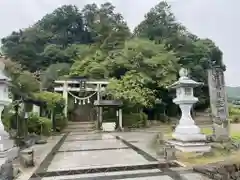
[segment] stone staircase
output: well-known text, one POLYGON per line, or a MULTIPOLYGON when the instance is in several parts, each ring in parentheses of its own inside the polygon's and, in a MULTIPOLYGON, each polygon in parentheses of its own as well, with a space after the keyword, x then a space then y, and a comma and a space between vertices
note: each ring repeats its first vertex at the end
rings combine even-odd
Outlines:
POLYGON ((69 121, 67 126, 64 130, 63 132, 81 132, 79 133, 84 132, 92 132, 96 130, 96 126, 94 121, 79 122, 75 122, 69 121))

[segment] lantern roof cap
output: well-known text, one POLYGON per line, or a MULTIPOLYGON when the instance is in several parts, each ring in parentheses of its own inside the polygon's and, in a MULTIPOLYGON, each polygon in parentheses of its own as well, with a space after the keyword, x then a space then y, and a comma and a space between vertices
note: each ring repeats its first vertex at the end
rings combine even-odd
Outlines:
POLYGON ((181 68, 179 72, 180 77, 178 81, 169 86, 169 88, 175 89, 181 87, 196 87, 204 84, 200 82, 197 82, 193 80, 188 77, 188 71, 186 69, 182 68, 181 68))

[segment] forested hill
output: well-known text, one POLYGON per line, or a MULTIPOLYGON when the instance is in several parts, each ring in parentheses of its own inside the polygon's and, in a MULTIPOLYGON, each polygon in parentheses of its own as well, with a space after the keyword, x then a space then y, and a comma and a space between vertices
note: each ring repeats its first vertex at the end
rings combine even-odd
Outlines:
MULTIPOLYGON (((177 80, 178 72, 180 65, 189 69, 193 78, 206 84, 206 69, 214 63, 224 68, 222 61, 222 51, 209 39, 201 39, 187 30, 188 29, 179 23, 171 11, 171 7, 165 2, 160 2, 147 13, 140 24, 136 26, 133 33, 131 33, 127 24, 122 15, 115 11, 115 7, 110 3, 106 3, 99 6, 95 4, 87 4, 83 9, 79 9, 75 6, 71 5, 66 5, 61 7, 46 15, 35 24, 25 29, 20 30, 16 32, 9 32, 9 36, 2 39, 2 45, 1 49, 4 56, 9 59, 8 68, 13 71, 12 75, 16 80, 24 71, 25 75, 22 84, 26 89, 32 87, 26 79, 26 76, 31 76, 41 82, 41 88, 52 90, 52 82, 60 77, 79 76, 84 76, 95 79, 112 79, 107 91, 116 98, 122 99, 139 107, 152 107, 156 98, 161 99, 164 105, 168 110, 172 103, 172 96, 165 87, 177 80), (18 69, 16 74, 14 68, 18 69)), ((202 108, 206 108, 209 104, 209 99, 207 87, 198 88, 196 93, 200 100, 197 107, 202 108)))
POLYGON ((227 86, 226 88, 227 94, 229 100, 240 100, 240 87, 231 87, 227 86))

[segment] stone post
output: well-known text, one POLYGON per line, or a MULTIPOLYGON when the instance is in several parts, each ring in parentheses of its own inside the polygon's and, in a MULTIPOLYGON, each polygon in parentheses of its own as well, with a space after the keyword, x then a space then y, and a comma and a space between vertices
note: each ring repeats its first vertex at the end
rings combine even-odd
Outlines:
MULTIPOLYGON (((102 119, 103 113, 102 115, 103 108, 101 107, 97 107, 97 115, 98 119, 97 117, 98 122, 98 126, 99 130, 102 129, 102 119)), ((101 85, 99 84, 97 84, 97 98, 98 104, 100 102, 101 98, 101 85)))
POLYGON ((119 114, 118 112, 119 118, 119 126, 120 130, 123 130, 122 117, 122 109, 121 108, 118 110, 119 114))
POLYGON ((65 101, 65 103, 64 114, 67 119, 68 115, 68 84, 66 80, 63 85, 63 97, 65 101))

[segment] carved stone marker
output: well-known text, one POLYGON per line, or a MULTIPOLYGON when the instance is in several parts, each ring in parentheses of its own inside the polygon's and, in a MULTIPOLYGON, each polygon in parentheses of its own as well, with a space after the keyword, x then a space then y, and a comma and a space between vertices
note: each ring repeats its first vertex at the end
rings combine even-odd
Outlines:
POLYGON ((216 68, 215 66, 215 68, 208 70, 208 81, 210 100, 211 110, 212 112, 214 140, 218 141, 222 141, 230 139, 229 138, 229 130, 228 113, 227 98, 225 88, 224 71, 220 68, 216 68))

